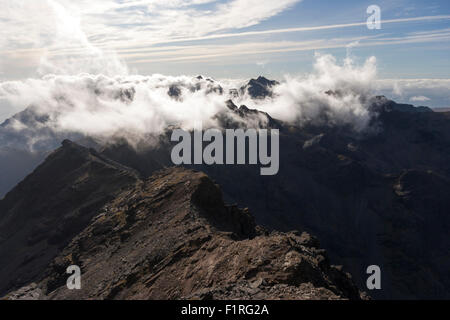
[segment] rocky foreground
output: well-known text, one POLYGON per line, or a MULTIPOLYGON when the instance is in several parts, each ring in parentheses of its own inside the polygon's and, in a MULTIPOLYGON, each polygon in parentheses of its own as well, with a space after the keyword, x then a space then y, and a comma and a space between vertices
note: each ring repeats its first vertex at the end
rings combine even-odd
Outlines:
POLYGON ((159 171, 147 180, 140 179, 134 171, 100 156, 96 152, 67 141, 56 151, 32 174, 9 194, 0 204, 3 214, 0 220, 0 229, 9 231, 0 243, 0 253, 5 257, 5 250, 15 244, 17 250, 6 259, 0 259, 1 289, 7 299, 358 299, 365 298, 342 268, 330 265, 326 252, 319 247, 318 241, 307 233, 292 232, 288 233, 268 232, 257 226, 248 211, 224 204, 220 188, 203 173, 180 168, 170 168, 159 171), (66 268, 71 265, 81 266, 82 290, 68 290, 66 268), (31 213, 28 209, 41 204, 26 221, 40 222, 36 228, 18 223, 16 212, 31 213), (105 200, 102 192, 108 193, 112 199, 105 200), (99 201, 86 201, 94 197, 99 201))

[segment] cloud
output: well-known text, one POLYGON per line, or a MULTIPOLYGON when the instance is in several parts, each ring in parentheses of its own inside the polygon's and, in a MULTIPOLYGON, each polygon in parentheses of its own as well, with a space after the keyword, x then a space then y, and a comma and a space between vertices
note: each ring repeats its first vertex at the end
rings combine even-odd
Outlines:
POLYGON ((82 72, 103 73, 114 75, 127 74, 127 67, 114 52, 106 52, 101 50, 90 41, 82 25, 82 16, 77 8, 67 4, 66 1, 49 0, 43 1, 21 0, 14 1, 0 0, 1 9, 0 14, 0 42, 2 50, 0 55, 4 63, 0 67, 5 68, 5 64, 13 64, 19 68, 27 64, 31 57, 38 69, 39 74, 53 73, 58 74, 74 74, 82 72), (69 53, 56 57, 51 54, 54 49, 65 50, 76 47, 79 53, 75 56, 69 53))
POLYGON ((424 104, 436 108, 448 108, 450 105, 450 79, 378 79, 374 85, 374 90, 376 94, 383 94, 399 102, 410 103, 410 102, 424 104))
POLYGON ((233 0, 222 2, 211 0, 169 0, 165 1, 155 0, 139 1, 93 0, 86 1, 52 0, 35 1, 31 0, 0 0, 0 56, 4 62, 0 68, 5 69, 12 62, 19 67, 24 66, 31 60, 39 60, 39 73, 74 74, 82 72, 99 73, 106 73, 110 75, 122 75, 127 73, 127 69, 111 48, 123 46, 128 47, 130 42, 143 43, 150 41, 160 42, 171 39, 179 40, 188 37, 199 37, 222 31, 239 29, 255 25, 282 12, 301 0, 280 0, 275 2, 268 0, 233 0))
POLYGON ((267 112, 274 117, 281 120, 302 125, 306 123, 312 123, 324 125, 350 125, 357 131, 366 130, 373 115, 369 110, 367 102, 372 93, 373 86, 377 72, 375 56, 370 58, 361 66, 356 66, 351 58, 346 58, 343 64, 339 64, 333 56, 316 54, 316 61, 314 65, 314 71, 310 74, 297 77, 287 77, 274 91, 274 97, 259 101, 254 101, 245 95, 238 103, 253 106, 258 109, 267 112))
MULTIPOLYGON (((224 112, 233 115, 224 102, 232 97, 237 105, 245 104, 249 107, 268 112, 274 117, 293 124, 302 125, 309 123, 324 125, 350 125, 358 132, 366 129, 372 116, 366 103, 371 95, 371 88, 376 75, 376 58, 370 58, 361 66, 357 66, 348 58, 341 64, 331 55, 317 55, 313 73, 301 77, 291 78, 287 77, 280 85, 275 87, 273 97, 262 100, 253 100, 246 94, 236 97, 229 91, 242 85, 236 81, 215 81, 184 76, 174 77, 160 75, 146 76, 122 76, 110 77, 102 75, 49 75, 39 79, 29 79, 25 81, 0 82, 0 99, 17 108, 29 107, 28 112, 33 113, 22 119, 16 118, 9 122, 7 129, 9 133, 24 137, 30 137, 25 146, 31 149, 49 139, 57 140, 52 144, 58 144, 64 136, 85 136, 94 137, 102 141, 110 141, 116 138, 124 138, 134 145, 144 141, 153 141, 170 126, 178 126, 188 130, 194 128, 200 120, 204 127, 219 127, 216 115, 224 112), (179 96, 169 95, 170 92, 178 92, 179 96)), ((249 119, 257 122, 265 119, 249 119)))
MULTIPOLYGON (((351 23, 249 31, 244 29, 259 24, 289 9, 302 0, 230 0, 226 1, 210 0, 81 0, 77 1, 63 0, 20 0, 14 1, 0 0, 0 71, 5 74, 4 78, 21 78, 28 76, 42 75, 49 74, 76 74, 80 73, 103 74, 111 76, 137 73, 126 66, 141 67, 145 64, 191 62, 239 58, 248 60, 248 55, 259 55, 280 54, 289 52, 347 47, 351 43, 358 43, 360 47, 447 41, 450 37, 449 29, 410 33, 395 37, 388 34, 349 38, 339 37, 287 42, 269 38, 280 34, 330 30, 365 26, 366 21, 359 21, 351 23)), ((440 15, 384 20, 384 24, 450 20, 450 15, 440 15)), ((259 56, 259 61, 269 58, 259 56)))
MULTIPOLYGON (((211 40, 229 38, 236 38, 256 36, 262 36, 282 34, 317 31, 333 30, 366 26, 367 22, 357 22, 341 24, 325 25, 306 27, 299 27, 275 29, 271 29, 254 31, 250 31, 227 33, 216 33, 203 36, 193 37, 172 38, 168 38, 161 40, 150 40, 142 45, 158 44, 162 43, 164 44, 190 41, 211 40)), ((437 15, 433 16, 425 16, 410 18, 404 18, 383 20, 383 24, 391 24, 415 22, 450 20, 450 15, 437 15)), ((444 32, 449 29, 443 29, 444 32)), ((420 32, 415 33, 420 35, 420 32)))
POLYGON ((260 67, 264 68, 271 62, 268 60, 262 60, 260 61, 256 61, 256 65, 260 67))
POLYGON ((224 97, 214 90, 219 90, 217 85, 208 81, 184 76, 172 77, 157 75, 147 77, 139 76, 123 76, 113 77, 85 74, 75 76, 49 75, 39 79, 29 79, 25 81, 13 81, 0 83, 0 98, 14 106, 28 107, 33 116, 10 121, 7 130, 22 137, 32 137, 24 147, 34 148, 34 144, 41 144, 43 140, 53 139, 52 131, 60 140, 65 135, 91 136, 104 141, 108 141, 118 138, 126 138, 132 145, 160 134, 170 125, 176 125, 186 129, 191 128, 199 121, 203 121, 205 125, 214 126, 213 116, 225 108, 224 97), (175 99, 167 94, 172 86, 177 86, 181 92, 183 99, 175 99), (34 119, 46 119, 43 122, 34 119))
POLYGON ((414 96, 409 99, 409 100, 413 102, 419 102, 430 101, 431 99, 427 97, 423 96, 414 96))
POLYGON ((128 61, 138 64, 154 62, 198 61, 213 60, 218 60, 222 61, 223 57, 242 57, 247 60, 247 55, 281 53, 318 50, 322 49, 347 48, 347 54, 351 56, 353 47, 367 47, 418 43, 443 42, 450 40, 450 31, 448 28, 440 30, 434 30, 418 33, 408 33, 400 37, 390 37, 368 36, 350 37, 316 38, 312 40, 294 41, 270 41, 266 39, 259 42, 249 39, 242 42, 234 42, 230 44, 210 44, 174 46, 162 46, 137 49, 131 49, 119 50, 118 53, 128 61))

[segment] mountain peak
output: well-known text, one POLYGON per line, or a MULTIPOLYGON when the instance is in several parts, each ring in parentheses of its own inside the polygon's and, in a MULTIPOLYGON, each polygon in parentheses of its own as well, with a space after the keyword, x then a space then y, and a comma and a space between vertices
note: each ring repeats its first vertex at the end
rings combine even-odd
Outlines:
POLYGON ((279 85, 279 82, 273 80, 269 80, 262 76, 260 76, 256 79, 251 79, 248 83, 248 84, 240 88, 242 94, 243 93, 247 92, 252 98, 257 99, 263 99, 267 97, 271 97, 272 95, 272 87, 279 85))

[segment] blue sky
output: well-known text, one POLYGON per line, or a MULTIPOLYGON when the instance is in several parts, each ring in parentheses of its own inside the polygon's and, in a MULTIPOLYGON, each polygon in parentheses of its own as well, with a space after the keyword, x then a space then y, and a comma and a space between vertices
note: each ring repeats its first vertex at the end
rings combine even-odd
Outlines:
MULTIPOLYGON (((348 53, 347 45, 352 44, 350 53, 355 60, 363 60, 372 55, 377 57, 380 78, 449 78, 450 70, 450 1, 417 1, 401 0, 399 1, 376 1, 382 12, 382 20, 400 20, 399 22, 383 23, 381 30, 369 30, 365 25, 329 29, 268 34, 184 42, 154 45, 160 47, 197 46, 210 46, 211 55, 218 53, 218 57, 198 54, 198 59, 193 59, 197 52, 177 55, 174 60, 158 57, 156 63, 146 58, 128 59, 130 65, 140 71, 146 73, 156 72, 175 75, 181 72, 191 74, 200 73, 220 77, 240 77, 245 78, 263 73, 273 77, 279 77, 287 73, 296 73, 309 72, 312 67, 315 52, 330 53, 339 58, 345 58, 348 53), (446 16, 445 18, 414 21, 408 21, 411 17, 446 16), (281 44, 280 52, 272 53, 266 50, 281 44), (248 50, 253 42, 256 48, 261 45, 260 49, 248 50), (246 51, 258 51, 252 54, 239 54, 246 51), (237 49, 229 55, 227 49, 232 50, 234 45, 237 49), (225 46, 220 49, 215 47, 225 46)), ((374 1, 312 1, 305 0, 294 3, 279 14, 250 27, 225 30, 210 34, 235 33, 243 33, 251 31, 260 31, 357 23, 366 21, 367 17, 366 9, 374 1)))
MULTIPOLYGON (((305 0, 83 0, 76 1, 64 0, 36 1, 32 0, 0 0, 0 79, 7 80, 39 76, 46 73, 106 72, 123 73, 179 75, 184 74, 191 75, 202 74, 217 78, 250 78, 262 74, 279 80, 286 74, 297 75, 312 71, 315 53, 333 54, 339 61, 351 56, 355 63, 363 63, 368 57, 375 56, 377 60, 378 78, 403 80, 404 88, 409 88, 405 79, 420 81, 422 87, 431 85, 423 83, 423 79, 434 79, 433 85, 438 83, 440 98, 435 98, 435 106, 450 106, 448 90, 450 85, 450 1, 420 1, 410 0, 376 1, 347 0, 337 1, 305 0), (381 8, 382 24, 380 30, 369 30, 365 24, 368 17, 367 7, 375 4, 381 8)), ((436 94, 428 91, 419 93, 418 97, 436 94)))

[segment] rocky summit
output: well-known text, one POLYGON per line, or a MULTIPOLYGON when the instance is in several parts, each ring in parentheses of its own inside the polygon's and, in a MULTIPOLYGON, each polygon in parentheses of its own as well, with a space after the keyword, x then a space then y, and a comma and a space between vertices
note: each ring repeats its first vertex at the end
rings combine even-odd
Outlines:
POLYGON ((293 232, 270 232, 256 225, 248 210, 224 204, 220 188, 205 173, 181 168, 169 168, 158 171, 147 179, 142 179, 132 170, 69 141, 65 141, 62 147, 56 151, 34 172, 0 202, 3 213, 0 222, 3 237, 0 243, 2 258, 0 262, 1 292, 7 299, 358 299, 365 298, 341 267, 331 266, 326 251, 320 248, 318 241, 307 233, 293 232), (81 268, 81 290, 69 290, 66 285, 67 277, 66 268, 74 264, 81 268), (18 213, 30 215, 29 220, 22 219, 18 213), (6 248, 16 248, 7 256, 6 248), (18 197, 19 192, 26 197, 18 197))

